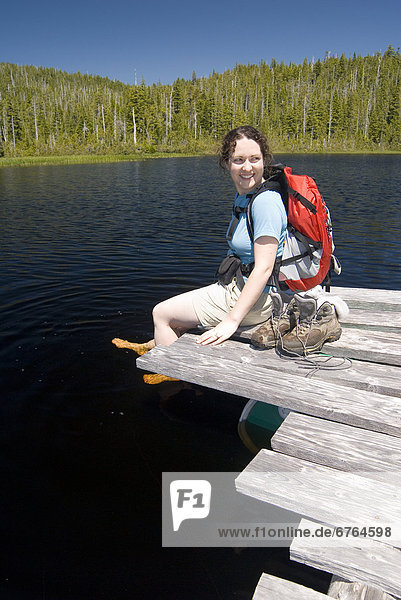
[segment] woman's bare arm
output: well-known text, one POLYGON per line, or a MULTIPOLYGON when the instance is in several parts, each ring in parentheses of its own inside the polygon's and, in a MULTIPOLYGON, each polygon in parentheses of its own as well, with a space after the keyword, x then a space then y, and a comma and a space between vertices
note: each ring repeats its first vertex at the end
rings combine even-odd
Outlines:
POLYGON ((235 305, 228 315, 215 327, 199 336, 198 342, 204 345, 209 344, 216 345, 231 337, 245 317, 260 297, 272 272, 277 254, 278 242, 274 237, 268 236, 262 236, 255 241, 254 248, 255 265, 245 284, 235 305))

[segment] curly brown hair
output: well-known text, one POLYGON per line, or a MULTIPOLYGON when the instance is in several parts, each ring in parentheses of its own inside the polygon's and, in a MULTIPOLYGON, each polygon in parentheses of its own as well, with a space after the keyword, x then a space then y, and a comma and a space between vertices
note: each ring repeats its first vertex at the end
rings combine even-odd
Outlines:
POLYGON ((227 133, 223 139, 220 150, 219 157, 219 165, 225 170, 234 152, 236 146, 237 140, 244 138, 251 139, 258 143, 263 157, 264 167, 264 177, 268 177, 270 174, 270 167, 273 161, 273 156, 270 150, 266 136, 255 128, 249 125, 245 125, 236 128, 227 133))

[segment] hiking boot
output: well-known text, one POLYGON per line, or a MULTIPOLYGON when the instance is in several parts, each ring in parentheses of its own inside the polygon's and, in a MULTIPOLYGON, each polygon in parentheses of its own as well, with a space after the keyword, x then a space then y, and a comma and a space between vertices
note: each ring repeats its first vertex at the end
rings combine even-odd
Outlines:
POLYGON ((274 348, 278 340, 292 329, 296 325, 298 313, 298 308, 293 298, 290 302, 285 310, 282 298, 279 293, 271 291, 270 293, 273 305, 272 315, 269 320, 258 328, 251 336, 251 344, 256 347, 266 349, 274 348))
POLYGON ((317 303, 314 298, 302 297, 295 294, 295 300, 299 307, 300 311, 298 323, 290 332, 286 334, 278 345, 278 349, 301 356, 311 352, 319 351, 325 342, 333 342, 339 339, 341 335, 341 327, 339 323, 334 305, 324 302, 317 310, 317 303))

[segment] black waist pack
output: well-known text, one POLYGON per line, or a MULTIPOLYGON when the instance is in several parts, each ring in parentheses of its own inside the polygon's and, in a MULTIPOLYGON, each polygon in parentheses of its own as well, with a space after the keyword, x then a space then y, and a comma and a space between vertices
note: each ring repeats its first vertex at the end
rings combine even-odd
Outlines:
POLYGON ((241 260, 237 255, 233 254, 225 257, 220 264, 216 272, 216 277, 219 282, 225 285, 229 284, 236 275, 241 272, 241 260))
POLYGON ((249 276, 254 266, 254 263, 246 264, 241 263, 241 259, 235 254, 232 254, 225 257, 220 264, 216 272, 216 277, 219 282, 225 285, 229 284, 235 276, 237 279, 237 284, 241 287, 243 287, 244 283, 243 275, 249 276))
MULTIPOLYGON (((241 289, 244 285, 244 281, 243 276, 249 277, 254 267, 254 263, 246 264, 241 263, 241 259, 235 254, 231 254, 226 256, 221 262, 216 272, 215 276, 218 281, 227 286, 233 279, 235 276, 237 279, 237 283, 241 289)), ((273 270, 267 282, 267 285, 272 286, 277 286, 281 289, 289 288, 287 286, 283 286, 278 281, 278 275, 281 262, 281 257, 276 260, 273 270)))

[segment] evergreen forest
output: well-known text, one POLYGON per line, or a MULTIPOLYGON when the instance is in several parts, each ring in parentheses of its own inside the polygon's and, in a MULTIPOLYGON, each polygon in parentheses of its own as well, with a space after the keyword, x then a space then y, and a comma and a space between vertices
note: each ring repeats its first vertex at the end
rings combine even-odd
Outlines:
POLYGON ((325 59, 300 64, 277 62, 244 65, 240 64, 220 74, 213 72, 207 77, 197 77, 195 71, 190 80, 178 79, 171 85, 141 83, 130 85, 98 76, 66 73, 56 69, 0 63, 0 156, 9 157, 45 155, 98 154, 126 155, 159 152, 214 153, 217 143, 228 130, 241 124, 252 124, 266 132, 274 151, 358 152, 369 151, 401 151, 401 52, 390 46, 384 52, 362 57, 331 56, 327 53, 325 59))

